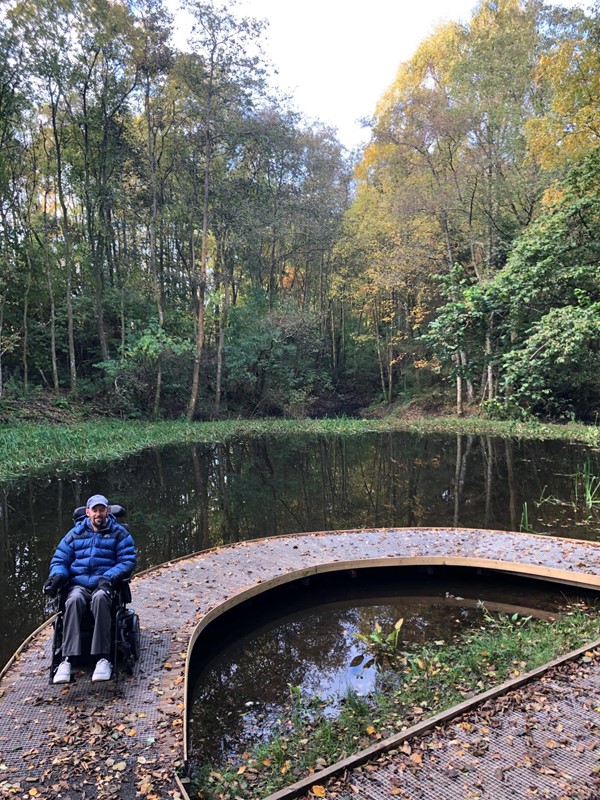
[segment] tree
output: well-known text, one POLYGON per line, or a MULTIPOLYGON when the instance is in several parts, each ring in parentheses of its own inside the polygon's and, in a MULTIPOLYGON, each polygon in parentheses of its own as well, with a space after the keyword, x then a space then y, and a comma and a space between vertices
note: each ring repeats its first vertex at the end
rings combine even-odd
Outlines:
POLYGON ((194 280, 198 288, 196 328, 196 349, 193 366, 192 383, 186 418, 191 420, 195 414, 199 388, 200 369, 205 333, 205 304, 209 242, 209 227, 211 184, 214 178, 215 152, 227 134, 232 109, 239 114, 250 104, 254 93, 261 88, 261 73, 258 56, 250 54, 250 48, 255 46, 263 26, 255 20, 247 18, 238 19, 226 6, 220 7, 197 0, 188 0, 187 7, 195 19, 191 40, 194 52, 201 55, 201 59, 195 58, 193 63, 196 69, 188 71, 183 75, 189 89, 201 106, 200 122, 203 165, 202 191, 200 208, 201 232, 199 264, 193 257, 194 280))
POLYGON ((18 41, 0 16, 0 399, 4 391, 3 368, 4 356, 13 351, 20 337, 17 329, 8 326, 6 317, 9 300, 9 292, 18 266, 16 262, 17 246, 15 224, 15 216, 19 187, 14 180, 14 165, 20 162, 21 148, 18 133, 25 107, 18 61, 18 41))
MULTIPOLYGON (((539 85, 535 67, 543 50, 556 47, 567 32, 563 22, 537 3, 522 3, 518 0, 481 0, 466 27, 451 23, 441 26, 423 41, 412 58, 400 67, 397 77, 378 105, 373 123, 373 138, 359 166, 357 194, 349 230, 366 263, 364 274, 372 288, 398 291, 406 308, 397 317, 399 324, 394 337, 404 342, 413 316, 418 326, 437 319, 432 332, 440 333, 438 355, 444 354, 444 366, 457 377, 457 412, 462 410, 464 384, 470 401, 477 390, 490 400, 497 386, 494 305, 477 304, 477 324, 473 326, 473 296, 484 297, 487 285, 504 265, 514 241, 536 216, 547 179, 527 150, 526 123, 535 114, 543 114, 549 103, 548 84, 539 85), (458 268, 462 287, 447 285, 448 294, 440 296, 438 275, 453 274, 458 268), (480 313, 488 307, 487 325, 481 327, 480 313), (448 337, 451 330, 456 334, 454 352, 448 337), (441 313, 435 308, 446 300, 441 313), (470 335, 458 334, 462 326, 470 335), (462 296, 466 286, 470 297, 462 296)), ((390 320, 389 305, 381 305, 380 321, 390 320)), ((382 359, 382 367, 399 357, 392 351, 382 359)), ((412 362, 420 365, 424 361, 412 353, 412 362)))
POLYGON ((507 403, 542 414, 567 413, 574 410, 589 417, 600 401, 600 387, 598 383, 600 280, 600 146, 569 170, 564 181, 547 196, 543 213, 523 234, 516 244, 505 269, 498 274, 487 290, 489 301, 497 308, 500 321, 498 334, 503 337, 503 379, 507 403))
MULTIPOLYGON (((149 266, 160 330, 164 328, 164 312, 163 289, 158 269, 157 246, 159 215, 158 171, 165 143, 174 121, 172 110, 163 92, 174 57, 168 43, 171 34, 172 20, 158 0, 148 0, 138 6, 139 42, 135 57, 143 89, 143 104, 146 134, 147 177, 149 190, 148 247, 149 266)), ((159 352, 157 359, 156 388, 152 415, 155 419, 159 414, 162 383, 162 359, 159 352)))
POLYGON ((529 145, 533 153, 544 168, 550 170, 567 166, 574 159, 580 158, 597 146, 600 140, 600 115, 598 111, 598 100, 600 92, 600 5, 597 1, 588 17, 578 8, 567 14, 562 10, 555 11, 565 30, 565 36, 558 44, 541 55, 537 68, 538 80, 547 85, 551 98, 548 106, 529 119, 526 127, 529 145))
POLYGON ((125 132, 129 114, 127 103, 138 81, 134 57, 133 19, 126 6, 106 0, 95 0, 89 9, 82 3, 83 14, 75 18, 79 44, 72 66, 72 81, 65 99, 72 130, 74 149, 72 160, 73 177, 83 204, 85 243, 85 264, 92 276, 99 348, 102 361, 108 361, 110 357, 103 296, 106 282, 111 281, 115 271, 114 244, 116 238, 113 223, 115 194, 124 168, 128 148, 125 132))

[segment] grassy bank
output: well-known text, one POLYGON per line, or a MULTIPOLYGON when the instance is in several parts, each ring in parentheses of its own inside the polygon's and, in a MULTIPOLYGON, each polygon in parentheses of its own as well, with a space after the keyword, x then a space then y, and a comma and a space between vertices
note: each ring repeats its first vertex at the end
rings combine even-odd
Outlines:
POLYGON ((381 671, 379 690, 366 697, 348 694, 338 717, 333 719, 321 712, 318 698, 301 698, 291 689, 292 697, 288 708, 282 712, 280 728, 269 741, 244 754, 239 763, 218 764, 199 766, 192 778, 198 796, 211 800, 246 800, 264 796, 308 775, 322 767, 342 759, 461 702, 465 699, 542 665, 598 638, 599 608, 579 605, 553 623, 527 618, 486 615, 484 628, 461 636, 451 643, 437 642, 410 653, 401 652, 381 671))
POLYGON ((407 431, 416 433, 475 434, 537 439, 557 439, 580 442, 594 446, 600 446, 600 428, 574 423, 559 425, 536 422, 526 423, 487 420, 479 417, 425 417, 410 419, 390 416, 383 419, 371 420, 349 419, 299 420, 238 420, 190 423, 184 421, 146 422, 108 420, 57 425, 36 423, 8 424, 0 427, 0 481, 55 471, 63 472, 100 462, 122 458, 152 447, 183 443, 222 442, 232 438, 268 435, 279 436, 306 433, 317 435, 354 435, 372 431, 386 432, 407 431))

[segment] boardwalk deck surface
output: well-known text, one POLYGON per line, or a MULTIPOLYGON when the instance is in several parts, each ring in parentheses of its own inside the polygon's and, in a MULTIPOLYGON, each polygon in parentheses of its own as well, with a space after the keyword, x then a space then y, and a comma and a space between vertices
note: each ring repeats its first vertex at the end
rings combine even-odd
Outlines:
POLYGON ((134 676, 123 678, 116 693, 112 685, 91 685, 88 672, 80 671, 75 682, 65 687, 48 685, 50 629, 38 632, 9 667, 0 680, 0 797, 77 800, 106 798, 164 800, 181 796, 174 772, 184 761, 184 700, 186 659, 189 643, 202 625, 224 608, 273 584, 326 570, 397 564, 468 564, 549 578, 583 586, 600 587, 600 544, 494 531, 451 529, 384 529, 305 534, 246 542, 204 552, 157 568, 133 579, 134 606, 142 621, 142 652, 134 676))
MULTIPOLYGON (((553 669, 536 681, 487 702, 430 732, 410 738, 401 746, 371 759, 365 764, 350 770, 326 784, 326 796, 331 800, 432 800, 479 800, 523 800, 537 798, 549 800, 597 800, 600 796, 600 651, 583 657, 587 660, 570 662, 553 669)), ((309 791, 296 795, 308 799, 316 796, 309 791)))

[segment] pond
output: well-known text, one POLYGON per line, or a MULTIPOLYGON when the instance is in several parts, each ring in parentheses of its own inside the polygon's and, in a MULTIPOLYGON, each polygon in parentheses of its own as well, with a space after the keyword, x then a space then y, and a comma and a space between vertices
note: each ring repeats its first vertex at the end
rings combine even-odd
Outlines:
POLYGON ((317 702, 321 715, 336 716, 349 691, 362 697, 381 687, 382 675, 359 635, 369 637, 378 622, 384 635, 392 631, 397 620, 404 620, 400 629, 399 649, 410 652, 428 644, 449 644, 467 629, 483 625, 487 612, 554 620, 571 595, 578 598, 579 593, 553 585, 504 576, 477 578, 468 570, 446 569, 444 574, 428 575, 424 568, 361 569, 353 578, 337 573, 318 576, 273 590, 233 609, 217 619, 202 633, 194 651, 190 674, 189 762, 192 772, 207 765, 218 771, 244 762, 243 754, 274 735, 274 731, 284 732, 295 698, 307 705, 317 702))
POLYGON ((56 543, 71 525, 71 512, 97 490, 128 508, 130 525, 139 549, 139 569, 216 545, 295 532, 372 527, 456 526, 528 531, 600 540, 599 505, 585 506, 582 474, 587 463, 589 479, 600 475, 600 454, 584 446, 558 442, 513 441, 482 436, 454 436, 375 433, 343 438, 307 435, 234 441, 222 444, 162 448, 78 474, 32 479, 0 486, 0 665, 6 661, 21 641, 45 619, 42 587, 56 543))

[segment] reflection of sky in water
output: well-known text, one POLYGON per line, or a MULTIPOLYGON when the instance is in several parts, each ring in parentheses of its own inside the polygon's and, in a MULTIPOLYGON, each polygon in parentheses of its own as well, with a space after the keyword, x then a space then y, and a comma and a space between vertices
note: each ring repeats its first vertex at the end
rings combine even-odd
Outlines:
POLYGON ((400 632, 399 649, 409 651, 424 644, 439 641, 450 642, 458 632, 481 622, 482 617, 476 601, 451 598, 402 598, 385 605, 380 604, 349 607, 349 601, 298 612, 230 645, 212 660, 197 679, 194 689, 190 727, 191 761, 198 763, 213 760, 213 767, 234 758, 270 736, 274 728, 285 731, 293 694, 299 693, 305 704, 318 697, 321 714, 335 715, 342 700, 350 690, 363 697, 376 687, 379 674, 368 652, 368 647, 356 638, 356 633, 369 635, 378 621, 386 635, 401 616, 405 620, 400 632))
MULTIPOLYGON (((358 640, 354 634, 365 631, 360 625, 362 611, 358 610, 344 615, 343 659, 328 667, 322 668, 313 663, 306 664, 306 672, 300 684, 302 696, 312 697, 317 696, 327 703, 326 711, 334 712, 339 706, 339 700, 351 691, 364 696, 375 688, 378 671, 367 645, 358 640)), ((481 614, 473 609, 446 608, 439 606, 437 610, 442 620, 429 621, 422 614, 416 613, 405 616, 399 640, 399 650, 416 647, 444 636, 451 630, 455 633, 465 625, 470 625, 481 619, 481 614)), ((391 606, 371 606, 368 617, 373 620, 371 630, 376 619, 382 625, 384 634, 390 633, 400 614, 406 610, 391 606)), ((337 635, 337 627, 332 626, 331 637, 337 635)), ((311 625, 310 617, 305 624, 311 625)))
MULTIPOLYGON (((328 667, 321 668, 317 663, 306 663, 306 671, 300 684, 300 689, 303 697, 319 697, 326 702, 331 713, 338 707, 340 698, 344 697, 350 690, 364 696, 374 688, 377 671, 372 659, 368 655, 366 647, 353 635, 359 631, 360 611, 352 611, 342 616, 344 626, 343 633, 343 645, 340 659, 328 667), (352 666, 362 656, 361 663, 352 666)), ((332 626, 331 637, 336 636, 338 631, 337 626, 332 626)), ((312 624, 309 617, 305 624, 312 624)))

